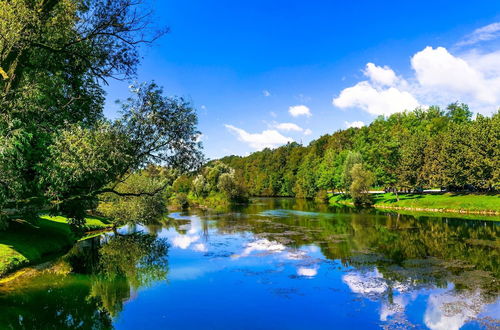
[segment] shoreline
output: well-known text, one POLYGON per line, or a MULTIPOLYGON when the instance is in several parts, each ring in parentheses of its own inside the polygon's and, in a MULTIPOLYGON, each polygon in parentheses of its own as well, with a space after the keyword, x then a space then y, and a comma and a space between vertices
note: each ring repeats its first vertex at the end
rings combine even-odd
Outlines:
MULTIPOLYGON (((433 213, 437 215, 455 215, 459 216, 474 215, 489 217, 495 217, 492 219, 484 219, 492 221, 499 221, 498 216, 500 216, 500 195, 496 194, 492 195, 484 194, 454 194, 450 193, 434 194, 399 194, 399 201, 393 193, 384 193, 382 194, 373 194, 373 204, 366 208, 370 208, 384 210, 405 211, 419 213, 433 213)), ((329 205, 342 205, 354 207, 354 204, 351 199, 340 195, 334 195, 329 198, 329 205)))
POLYGON ((399 206, 401 207, 394 206, 378 205, 374 205, 373 208, 387 209, 396 210, 402 210, 420 212, 431 212, 459 214, 485 215, 490 216, 500 215, 500 211, 486 210, 483 211, 479 210, 475 210, 453 209, 442 209, 438 208, 434 209, 430 208, 405 207, 399 206))
POLYGON ((107 219, 89 216, 85 220, 84 230, 80 232, 73 232, 65 217, 55 216, 41 215, 36 222, 13 222, 7 230, 0 232, 0 280, 4 280, 20 271, 38 266, 56 259, 61 256, 67 253, 78 241, 83 240, 102 233, 111 229, 112 225, 107 219))

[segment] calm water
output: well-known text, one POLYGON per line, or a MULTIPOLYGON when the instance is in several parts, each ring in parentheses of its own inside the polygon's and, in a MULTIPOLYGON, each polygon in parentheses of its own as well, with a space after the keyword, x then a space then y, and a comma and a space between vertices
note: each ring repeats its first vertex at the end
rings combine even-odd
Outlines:
POLYGON ((409 328, 454 329, 499 328, 500 322, 498 236, 499 226, 491 222, 405 216, 368 210, 360 211, 329 207, 291 199, 257 199, 251 205, 223 213, 205 213, 197 210, 190 213, 173 213, 161 224, 146 226, 128 226, 115 235, 110 234, 82 242, 48 269, 34 271, 0 288, 0 328, 48 328, 187 329, 332 329, 409 328))

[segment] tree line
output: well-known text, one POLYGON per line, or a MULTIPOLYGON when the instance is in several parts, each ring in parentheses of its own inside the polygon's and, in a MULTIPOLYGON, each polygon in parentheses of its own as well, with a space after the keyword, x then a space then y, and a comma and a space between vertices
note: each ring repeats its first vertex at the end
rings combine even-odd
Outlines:
POLYGON ((500 110, 490 116, 477 115, 474 119, 468 105, 456 102, 449 105, 444 109, 434 106, 394 114, 387 117, 380 116, 369 125, 361 128, 350 128, 322 136, 306 146, 293 142, 275 149, 265 149, 245 157, 235 156, 224 157, 220 160, 234 168, 241 183, 252 196, 293 196, 303 198, 325 197, 327 191, 362 192, 374 187, 388 191, 418 192, 425 188, 440 188, 449 191, 477 191, 481 192, 498 191, 500 187, 500 110))

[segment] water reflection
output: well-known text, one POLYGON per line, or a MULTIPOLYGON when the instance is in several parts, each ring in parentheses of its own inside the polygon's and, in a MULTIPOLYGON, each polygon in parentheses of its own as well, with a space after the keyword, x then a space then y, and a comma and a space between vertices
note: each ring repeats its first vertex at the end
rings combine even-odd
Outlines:
POLYGON ((499 262, 498 225, 490 222, 409 216, 365 210, 335 208, 289 199, 261 199, 248 206, 238 206, 225 212, 212 213, 201 210, 171 214, 163 223, 123 228, 121 232, 82 242, 61 261, 58 269, 40 273, 13 285, 0 296, 0 323, 15 328, 33 325, 62 328, 229 328, 268 328, 272 325, 284 328, 377 328, 381 326, 392 328, 427 327, 433 329, 458 329, 466 325, 472 328, 499 327, 499 262), (185 317, 186 309, 200 317, 185 317))
MULTIPOLYGON (((321 264, 330 260, 339 260, 347 273, 340 278, 352 293, 365 299, 379 303, 379 320, 389 326, 415 327, 406 314, 409 305, 421 304, 421 299, 427 300, 419 323, 431 329, 460 329, 464 324, 498 326, 499 311, 491 311, 490 305, 498 303, 499 286, 498 239, 498 226, 494 223, 422 217, 418 219, 409 216, 365 210, 360 212, 349 209, 329 209, 325 206, 312 206, 303 201, 273 199, 254 204, 237 214, 219 214, 216 221, 212 221, 214 216, 198 212, 197 216, 190 215, 190 223, 195 229, 209 226, 216 229, 217 233, 227 235, 242 232, 251 232, 253 237, 244 241, 241 249, 230 256, 232 260, 250 257, 270 257, 301 262, 294 264, 296 275, 305 278, 315 278, 322 269, 321 264), (312 248, 319 248, 324 259, 318 259, 312 248)), ((190 230, 177 236, 174 241, 190 243, 178 247, 187 248, 199 240, 198 231, 190 230)), ((178 215, 173 216, 180 220, 185 219, 178 215)))
POLYGON ((0 323, 3 328, 24 328, 28 329, 49 328, 88 328, 99 329, 112 328, 112 319, 122 311, 124 302, 134 296, 139 288, 148 286, 158 281, 166 280, 168 271, 167 258, 168 245, 165 240, 139 232, 124 234, 117 233, 89 239, 79 243, 53 267, 45 271, 33 272, 33 276, 22 277, 0 290, 0 323))

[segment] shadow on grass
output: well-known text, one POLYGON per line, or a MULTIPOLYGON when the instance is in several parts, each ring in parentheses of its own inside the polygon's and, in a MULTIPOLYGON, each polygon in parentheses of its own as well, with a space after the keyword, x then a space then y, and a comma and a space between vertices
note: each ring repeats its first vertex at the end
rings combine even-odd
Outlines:
POLYGON ((2 269, 7 272, 24 265, 31 263, 42 261, 42 258, 48 255, 53 255, 62 251, 70 247, 74 242, 75 238, 68 225, 63 223, 59 223, 40 218, 33 222, 19 221, 12 221, 8 229, 0 232, 0 244, 7 248, 3 249, 4 253, 0 255, 0 264, 2 269))
MULTIPOLYGON (((398 202, 396 195, 392 194, 390 197, 384 194, 385 195, 379 195, 374 197, 374 199, 375 203, 380 202, 388 204, 393 204, 398 202)), ((399 197, 399 201, 412 200, 424 198, 425 197, 421 194, 400 194, 399 197)))

